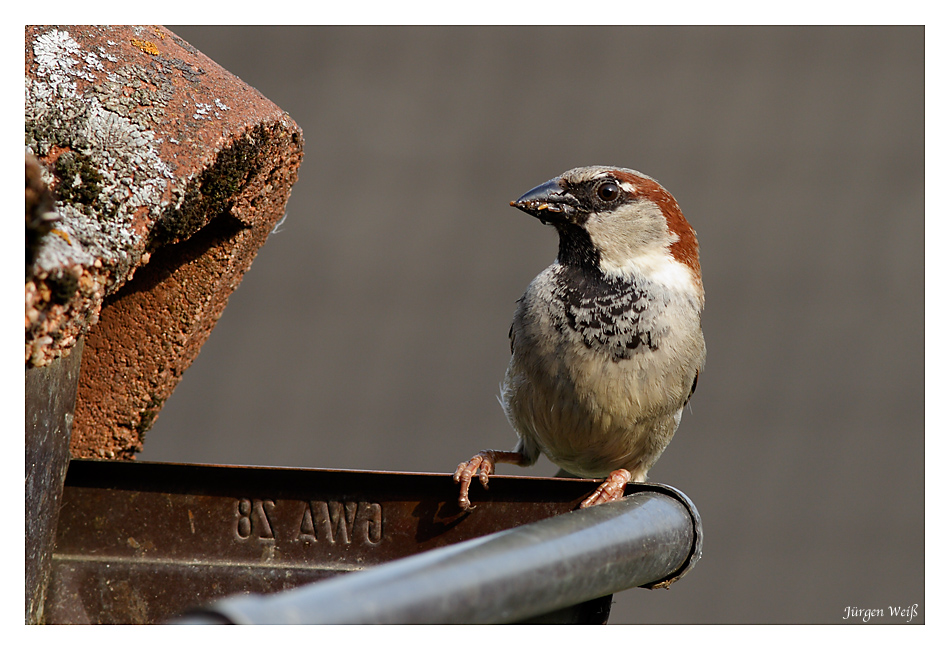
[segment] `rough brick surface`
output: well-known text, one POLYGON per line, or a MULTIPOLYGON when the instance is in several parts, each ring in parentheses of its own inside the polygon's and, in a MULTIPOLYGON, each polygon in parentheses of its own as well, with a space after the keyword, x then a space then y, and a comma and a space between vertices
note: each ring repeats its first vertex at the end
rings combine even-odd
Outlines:
MULTIPOLYGON (((26 270, 26 367, 41 366, 69 352, 79 335, 86 337, 73 431, 72 454, 81 457, 130 457, 141 448, 142 438, 184 371, 195 358, 255 254, 283 213, 302 158, 303 134, 288 114, 163 27, 26 27, 26 148, 40 162, 41 180, 53 191, 56 220, 36 233, 35 260, 26 270)), ((28 170, 27 199, 42 192, 42 184, 28 170)))

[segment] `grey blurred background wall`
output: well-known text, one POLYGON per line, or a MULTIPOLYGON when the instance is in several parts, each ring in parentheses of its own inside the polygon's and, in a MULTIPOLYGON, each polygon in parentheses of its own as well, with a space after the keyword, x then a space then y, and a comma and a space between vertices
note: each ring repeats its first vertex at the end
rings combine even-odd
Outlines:
MULTIPOLYGON (((674 194, 700 237, 707 304, 703 322, 709 352, 708 365, 676 437, 650 476, 689 493, 703 514, 705 556, 693 572, 668 592, 627 591, 616 597, 611 623, 836 623, 846 608, 917 604, 924 620, 923 412, 924 28, 491 28, 171 27, 175 32, 289 112, 306 133, 306 155, 282 230, 270 237, 201 353, 148 435, 141 460, 353 468, 447 472, 482 447, 509 448, 515 439, 495 399, 509 354, 506 335, 516 298, 556 253, 556 234, 506 204, 523 192, 571 167, 596 163, 632 167, 655 177, 674 194)), ((547 461, 528 469, 504 467, 504 473, 552 475, 556 468, 547 461)))

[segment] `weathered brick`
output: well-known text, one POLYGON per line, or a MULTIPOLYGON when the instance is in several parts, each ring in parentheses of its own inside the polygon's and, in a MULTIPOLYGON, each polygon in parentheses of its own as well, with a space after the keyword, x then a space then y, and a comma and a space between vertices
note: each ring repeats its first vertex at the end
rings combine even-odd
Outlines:
POLYGON ((27 267, 25 364, 38 367, 68 353, 79 336, 86 337, 71 447, 74 457, 130 457, 141 448, 143 435, 212 330, 233 291, 284 211, 302 159, 303 132, 284 111, 169 31, 159 26, 26 26, 26 148, 42 165, 42 179, 53 192, 57 221, 41 236, 33 265, 27 267))

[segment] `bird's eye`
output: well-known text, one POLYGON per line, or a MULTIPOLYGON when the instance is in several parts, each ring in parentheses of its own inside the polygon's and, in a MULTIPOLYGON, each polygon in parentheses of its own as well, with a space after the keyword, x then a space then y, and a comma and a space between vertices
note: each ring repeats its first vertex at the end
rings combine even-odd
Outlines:
POLYGON ((609 180, 599 184, 595 191, 597 195, 603 202, 612 202, 619 198, 620 194, 620 187, 616 182, 609 180))

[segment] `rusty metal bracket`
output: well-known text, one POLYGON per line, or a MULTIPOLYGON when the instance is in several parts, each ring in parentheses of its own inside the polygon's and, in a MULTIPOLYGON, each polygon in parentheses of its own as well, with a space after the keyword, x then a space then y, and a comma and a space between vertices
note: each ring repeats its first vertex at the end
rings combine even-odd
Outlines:
MULTIPOLYGON (((476 510, 463 513, 456 504, 457 488, 449 475, 189 465, 106 461, 72 461, 66 480, 47 606, 47 623, 140 623, 165 621, 185 611, 232 594, 297 594, 295 587, 383 564, 387 566, 344 578, 366 578, 407 561, 423 562, 433 553, 449 553, 462 560, 472 555, 456 550, 468 544, 481 549, 498 531, 516 532, 540 521, 564 533, 561 515, 569 513, 571 539, 584 539, 569 556, 554 540, 531 547, 532 533, 518 533, 523 554, 531 555, 547 547, 569 594, 547 599, 543 606, 498 620, 555 622, 551 619, 576 622, 604 621, 609 611, 609 596, 617 587, 610 581, 580 590, 567 574, 590 575, 598 562, 613 576, 620 561, 635 564, 631 552, 665 557, 659 564, 623 587, 667 580, 685 572, 699 556, 702 529, 695 509, 686 497, 669 487, 645 484, 629 486, 633 501, 625 500, 619 510, 634 509, 636 513, 613 516, 610 508, 572 512, 597 483, 593 480, 493 477, 490 491, 476 490, 476 510), (596 543, 612 527, 627 541, 616 548, 616 557, 586 552, 592 564, 570 566, 562 561, 583 551, 584 543, 596 543), (668 533, 665 538, 631 539, 635 519, 668 533), (668 517, 662 525, 647 512, 668 517), (601 516, 619 523, 599 522, 601 516)), ((443 586, 449 592, 465 592, 469 587, 448 580, 443 586)), ((249 622, 254 616, 242 613, 237 619, 249 622)), ((470 611, 487 609, 482 601, 470 611)), ((327 588, 343 579, 322 582, 327 588)))

